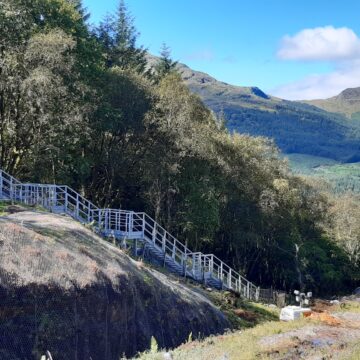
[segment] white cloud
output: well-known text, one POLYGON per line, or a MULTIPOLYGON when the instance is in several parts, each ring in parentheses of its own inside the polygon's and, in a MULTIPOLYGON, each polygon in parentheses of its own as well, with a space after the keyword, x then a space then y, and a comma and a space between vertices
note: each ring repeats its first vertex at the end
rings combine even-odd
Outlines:
POLYGON ((277 55, 280 59, 287 60, 303 60, 310 61, 317 60, 328 61, 352 59, 360 56, 360 39, 351 29, 344 27, 340 28, 336 28, 332 26, 326 26, 309 29, 305 29, 292 36, 287 35, 283 37, 277 55))
POLYGON ((333 72, 326 74, 316 74, 308 76, 301 80, 288 84, 283 85, 269 92, 272 94, 281 98, 292 100, 301 100, 322 99, 334 96, 338 94, 346 88, 356 87, 360 87, 360 60, 355 60, 346 62, 339 64, 333 72))
POLYGON ((281 40, 281 45, 277 53, 278 58, 285 60, 314 61, 325 61, 333 63, 334 67, 333 71, 326 74, 316 74, 310 75, 298 81, 283 85, 269 92, 274 95, 285 99, 296 100, 322 99, 334 96, 347 88, 360 86, 360 38, 356 35, 354 31, 346 27, 338 28, 331 26, 326 26, 309 29, 305 29, 292 36, 287 35, 281 40))

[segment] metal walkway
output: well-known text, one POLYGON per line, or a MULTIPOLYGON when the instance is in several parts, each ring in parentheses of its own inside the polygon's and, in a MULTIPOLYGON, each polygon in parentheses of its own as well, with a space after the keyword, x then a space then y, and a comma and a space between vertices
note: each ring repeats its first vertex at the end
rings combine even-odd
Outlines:
POLYGON ((137 212, 114 209, 101 209, 72 189, 67 186, 23 183, 0 169, 0 200, 17 202, 28 205, 39 205, 54 213, 66 214, 83 224, 91 224, 95 231, 105 237, 113 237, 124 245, 131 243, 137 255, 140 251, 153 261, 161 264, 172 272, 192 279, 218 289, 224 289, 232 291, 249 300, 259 300, 260 289, 222 261, 213 254, 204 254, 200 252, 193 252, 169 233, 153 219, 143 212, 137 212))

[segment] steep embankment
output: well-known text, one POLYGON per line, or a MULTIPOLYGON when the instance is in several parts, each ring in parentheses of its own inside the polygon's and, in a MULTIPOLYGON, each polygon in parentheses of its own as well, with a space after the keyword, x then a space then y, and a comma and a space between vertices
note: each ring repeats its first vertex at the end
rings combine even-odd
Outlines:
POLYGON ((38 359, 46 350, 50 350, 55 359, 86 359, 117 360, 124 354, 130 356, 149 347, 153 335, 161 347, 174 347, 185 341, 191 332, 194 336, 221 333, 230 326, 224 316, 203 294, 133 260, 120 250, 103 240, 81 225, 66 217, 40 212, 26 211, 0 217, 0 356, 1 360, 38 359))

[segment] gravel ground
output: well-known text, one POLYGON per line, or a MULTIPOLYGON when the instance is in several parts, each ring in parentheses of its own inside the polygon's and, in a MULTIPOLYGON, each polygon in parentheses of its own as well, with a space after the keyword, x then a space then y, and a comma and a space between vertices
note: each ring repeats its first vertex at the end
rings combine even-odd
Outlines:
POLYGON ((344 350, 356 342, 360 341, 360 313, 345 312, 341 313, 326 314, 326 316, 332 317, 338 321, 339 325, 330 325, 324 321, 317 321, 302 328, 283 333, 265 337, 260 340, 260 344, 269 358, 273 359, 290 360, 302 359, 313 360, 338 359, 342 358, 344 350))

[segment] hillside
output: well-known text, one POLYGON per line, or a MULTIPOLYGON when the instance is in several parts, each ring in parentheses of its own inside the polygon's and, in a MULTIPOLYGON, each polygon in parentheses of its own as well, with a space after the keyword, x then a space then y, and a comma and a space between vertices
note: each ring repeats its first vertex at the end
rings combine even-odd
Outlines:
POLYGON ((15 208, 15 214, 3 213, 0 217, 0 290, 1 297, 0 316, 0 356, 1 360, 30 359, 39 359, 41 354, 50 349, 54 359, 85 359, 118 360, 124 354, 131 356, 150 347, 150 342, 152 335, 162 347, 174 347, 184 342, 191 332, 194 337, 224 332, 230 325, 223 314, 215 307, 201 290, 192 288, 176 280, 133 260, 122 251, 103 240, 81 225, 64 216, 15 208))
MULTIPOLYGON (((183 64, 178 64, 178 69, 191 91, 199 95, 208 107, 218 114, 223 114, 227 122, 227 126, 230 130, 257 136, 264 136, 274 139, 279 148, 285 153, 298 153, 323 157, 345 162, 354 162, 360 159, 359 141, 360 137, 360 124, 351 124, 341 115, 330 113, 308 104, 283 100, 266 94, 257 87, 244 87, 234 86, 217 80, 205 73, 195 71, 183 64)), ((149 56, 148 59, 151 67, 156 61, 157 57, 149 56)))
POLYGON ((314 312, 308 317, 297 321, 289 322, 272 321, 259 325, 254 328, 206 339, 202 341, 188 342, 164 355, 166 351, 161 351, 142 354, 140 360, 162 360, 167 358, 175 360, 186 360, 190 359, 205 360, 211 359, 236 360, 304 360, 317 359, 356 360, 360 359, 360 348, 359 344, 360 336, 360 298, 349 297, 340 299, 339 305, 333 305, 327 301, 316 301, 313 307, 314 312))
POLYGON ((360 120, 360 87, 356 88, 350 88, 346 89, 336 96, 326 99, 319 99, 307 101, 302 101, 305 103, 316 106, 326 111, 336 113, 342 114, 351 119, 360 120))
POLYGON ((289 154, 285 156, 289 160, 289 164, 293 172, 296 174, 314 177, 314 178, 326 181, 329 185, 328 190, 331 190, 331 192, 340 193, 351 191, 356 193, 360 193, 360 162, 355 163, 343 164, 331 159, 300 154, 289 154))

